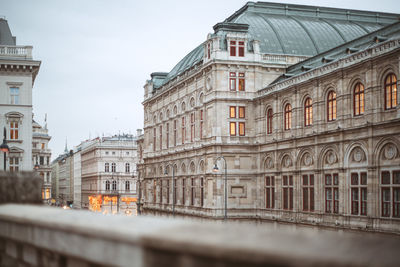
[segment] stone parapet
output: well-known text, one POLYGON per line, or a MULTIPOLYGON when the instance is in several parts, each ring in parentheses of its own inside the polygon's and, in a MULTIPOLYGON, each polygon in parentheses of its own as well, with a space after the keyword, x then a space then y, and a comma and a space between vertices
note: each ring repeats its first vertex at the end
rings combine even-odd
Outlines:
POLYGON ((202 222, 188 220, 159 218, 143 216, 138 217, 110 216, 85 211, 67 210, 51 207, 15 204, 0 205, 0 266, 179 266, 263 266, 267 265, 282 266, 319 266, 324 265, 347 266, 397 266, 400 261, 398 250, 400 239, 395 236, 363 233, 362 234, 304 230, 290 230, 276 226, 258 226, 242 223, 202 222))
POLYGON ((0 204, 7 203, 35 203, 39 204, 42 203, 41 190, 43 182, 42 178, 37 174, 33 172, 8 172, 0 171, 0 204))

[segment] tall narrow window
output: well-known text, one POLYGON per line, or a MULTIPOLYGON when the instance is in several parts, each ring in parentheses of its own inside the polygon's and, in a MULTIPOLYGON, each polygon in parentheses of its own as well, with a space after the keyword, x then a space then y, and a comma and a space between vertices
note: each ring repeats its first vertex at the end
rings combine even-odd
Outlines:
POLYGON ((238 73, 239 78, 238 79, 238 91, 245 91, 245 73, 238 73))
POLYGON ((130 191, 130 181, 125 181, 125 191, 130 191))
POLYGON ((17 140, 19 137, 19 123, 14 121, 15 122, 11 121, 10 124, 10 139, 13 140, 17 140))
POLYGON ((333 173, 335 174, 326 174, 325 177, 325 207, 326 213, 339 213, 339 178, 337 173, 333 173))
POLYGON ((230 56, 236 56, 236 41, 230 41, 230 56))
POLYGON ((159 129, 159 149, 162 150, 162 137, 163 139, 162 132, 162 127, 160 124, 159 129))
POLYGON ((186 179, 184 178, 182 178, 182 205, 185 205, 185 199, 186 183, 186 179))
POLYGON ((175 179, 172 181, 174 190, 173 195, 173 202, 174 204, 177 203, 177 188, 178 190, 176 181, 175 179))
POLYGON ((19 158, 17 157, 10 157, 9 160, 9 169, 11 172, 15 172, 19 171, 19 158))
POLYGON ((191 142, 195 141, 194 140, 195 134, 195 115, 193 112, 191 115, 191 142))
POLYGON ((309 126, 312 125, 313 121, 312 100, 310 97, 308 97, 305 102, 304 107, 304 116, 305 126, 309 126))
POLYGON ((105 163, 105 172, 109 172, 110 171, 109 168, 109 163, 105 163))
POLYGON ((354 89, 354 104, 353 102, 354 110, 354 116, 358 116, 363 114, 365 109, 365 102, 364 91, 364 87, 362 83, 357 83, 354 89))
POLYGON ((153 151, 156 151, 156 128, 154 128, 153 131, 153 151))
POLYGON ((286 104, 285 109, 285 113, 284 111, 285 116, 284 118, 285 126, 285 130, 290 130, 292 126, 292 108, 290 104, 286 104))
POLYGON ((239 116, 237 117, 241 118, 245 118, 245 107, 240 107, 238 108, 239 110, 239 116))
POLYGON ((128 173, 130 172, 130 163, 126 163, 125 166, 125 172, 128 173))
POLYGON ((327 105, 327 120, 330 121, 336 120, 337 107, 336 104, 336 94, 334 91, 330 91, 328 94, 327 105))
POLYGON ((363 172, 364 173, 351 173, 351 207, 351 214, 354 215, 367 215, 367 173, 363 172))
POLYGON ((105 187, 106 191, 110 191, 110 181, 107 180, 106 183, 105 187))
POLYGON ((234 72, 230 72, 229 75, 230 76, 229 81, 229 89, 232 91, 236 91, 236 73, 234 72))
POLYGON ((17 87, 11 87, 10 90, 10 104, 13 104, 18 105, 19 103, 19 88, 17 87))
POLYGON ((400 218, 400 169, 392 172, 386 171, 381 172, 381 205, 382 205, 381 209, 381 213, 383 217, 387 217, 400 218))
POLYGON ((275 181, 274 176, 266 176, 265 179, 265 189, 266 207, 268 209, 273 209, 275 206, 275 200, 274 202, 275 196, 275 181))
POLYGON ((385 88, 385 109, 391 109, 396 107, 397 105, 397 79, 395 75, 394 74, 390 74, 386 77, 384 86, 385 88))
POLYGON ((302 182, 303 200, 303 211, 314 211, 314 175, 312 174, 308 175, 303 175, 302 178, 302 182))
POLYGON ((202 139, 203 135, 203 110, 200 110, 200 139, 202 139))
POLYGON ((153 201, 154 205, 156 203, 156 199, 157 195, 156 196, 157 190, 156 180, 153 180, 153 201))
POLYGON ((191 206, 195 205, 194 204, 195 194, 195 187, 194 178, 191 178, 191 206))
POLYGON ((232 136, 236 136, 236 122, 230 122, 230 135, 232 136))
POLYGON ((245 45, 243 41, 239 41, 238 44, 238 56, 240 57, 244 57, 245 45))
POLYGON ((209 42, 207 45, 207 58, 210 59, 211 49, 211 45, 209 42))
POLYGON ((282 184, 283 192, 283 209, 288 210, 293 210, 293 177, 291 174, 290 176, 284 175, 283 178, 283 186, 282 184))
POLYGON ((200 206, 203 207, 204 205, 204 178, 201 178, 200 181, 200 206))
POLYGON ((169 148, 169 123, 167 123, 166 126, 166 148, 169 148))
POLYGON ((112 183, 112 190, 115 191, 117 190, 117 181, 113 180, 112 183))
POLYGON ((236 118, 236 107, 234 106, 230 106, 229 109, 229 118, 236 118))
POLYGON ((268 109, 267 114, 267 134, 271 134, 272 133, 272 129, 273 115, 273 111, 270 107, 270 109, 268 109))
POLYGON ((182 144, 183 144, 185 143, 186 133, 185 121, 185 117, 182 117, 182 125, 181 123, 182 131, 182 144))
POLYGON ((174 146, 176 146, 177 142, 177 120, 174 120, 174 130, 173 128, 174 136, 174 146))
POLYGON ((112 163, 111 166, 111 172, 115 173, 116 171, 116 163, 112 163))
POLYGON ((171 180, 167 179, 167 185, 166 190, 167 188, 167 193, 166 195, 167 199, 166 201, 168 205, 170 202, 170 181, 171 180))
POLYGON ((161 203, 162 205, 163 201, 163 181, 161 178, 159 184, 160 184, 160 188, 159 195, 160 193, 159 198, 159 203, 161 203))
POLYGON ((245 136, 245 122, 240 122, 238 123, 239 125, 239 136, 245 136))

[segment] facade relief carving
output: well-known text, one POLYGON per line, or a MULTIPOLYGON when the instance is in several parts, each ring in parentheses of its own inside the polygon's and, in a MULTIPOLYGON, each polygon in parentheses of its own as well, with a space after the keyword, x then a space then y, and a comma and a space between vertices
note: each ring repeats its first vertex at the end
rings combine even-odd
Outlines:
POLYGON ((397 157, 398 152, 396 146, 393 144, 387 144, 384 149, 384 154, 383 152, 384 158, 384 159, 389 160, 391 160, 397 157))

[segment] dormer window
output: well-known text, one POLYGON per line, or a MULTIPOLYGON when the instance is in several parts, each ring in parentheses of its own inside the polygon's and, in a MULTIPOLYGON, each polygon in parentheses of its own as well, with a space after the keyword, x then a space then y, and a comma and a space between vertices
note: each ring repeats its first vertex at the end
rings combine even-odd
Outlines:
POLYGON ((210 59, 211 49, 211 43, 208 43, 207 48, 207 58, 210 59))
POLYGON ((230 41, 230 56, 235 56, 244 57, 245 46, 244 41, 230 41), (237 50, 239 51, 236 51, 237 50))

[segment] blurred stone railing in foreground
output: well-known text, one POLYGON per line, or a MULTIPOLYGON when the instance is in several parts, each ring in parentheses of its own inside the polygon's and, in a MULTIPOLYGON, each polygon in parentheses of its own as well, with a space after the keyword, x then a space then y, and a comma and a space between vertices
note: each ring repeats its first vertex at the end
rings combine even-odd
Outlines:
POLYGON ((0 208, 0 244, 1 266, 155 266, 197 266, 264 266, 270 264, 276 266, 319 266, 323 265, 346 266, 397 266, 400 262, 400 254, 397 250, 400 246, 400 238, 395 236, 372 234, 356 234, 341 232, 320 232, 313 230, 282 230, 263 225, 253 226, 240 223, 206 222, 198 222, 187 220, 176 220, 165 218, 113 216, 76 210, 64 210, 60 208, 21 204, 2 204, 0 208))
POLYGON ((400 236, 365 233, 330 232, 307 229, 297 230, 295 225, 284 226, 276 225, 192 221, 188 219, 172 219, 140 216, 134 217, 104 215, 81 210, 64 210, 60 208, 28 204, 41 202, 40 196, 41 179, 30 173, 0 173, 0 265, 9 267, 20 266, 56 267, 123 266, 155 267, 166 266, 188 267, 223 266, 319 266, 323 265, 346 266, 398 266, 400 262, 400 236))

